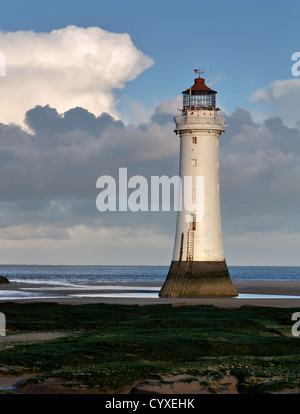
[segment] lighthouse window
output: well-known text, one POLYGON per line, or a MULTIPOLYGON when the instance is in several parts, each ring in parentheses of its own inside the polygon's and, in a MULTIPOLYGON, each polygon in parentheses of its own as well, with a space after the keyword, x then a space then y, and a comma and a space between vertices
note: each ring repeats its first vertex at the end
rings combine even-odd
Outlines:
POLYGON ((194 214, 192 214, 190 220, 191 220, 190 223, 190 230, 196 230, 196 215, 194 214))
POLYGON ((191 166, 197 166, 197 159, 191 159, 191 166))
POLYGON ((197 137, 192 137, 192 142, 193 144, 197 144, 197 137))

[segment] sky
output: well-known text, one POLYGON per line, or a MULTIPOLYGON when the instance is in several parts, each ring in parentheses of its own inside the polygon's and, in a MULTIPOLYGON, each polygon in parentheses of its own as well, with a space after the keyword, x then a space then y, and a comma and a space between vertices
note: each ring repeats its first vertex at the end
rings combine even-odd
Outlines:
POLYGON ((179 159, 179 139, 174 133, 174 117, 181 105, 181 92, 194 84, 194 69, 203 69, 207 83, 217 92, 217 104, 226 119, 226 133, 222 135, 219 149, 221 209, 224 251, 228 265, 256 265, 293 266, 300 265, 300 226, 299 217, 300 195, 300 77, 291 56, 300 50, 299 26, 300 4, 297 0, 205 1, 153 0, 149 2, 133 0, 68 0, 62 1, 12 0, 8 2, 0 1, 0 186, 0 264, 169 265, 172 258, 176 221, 176 212, 100 212, 96 207, 98 177, 105 175, 117 177, 119 168, 127 168, 129 176, 177 175, 179 159))

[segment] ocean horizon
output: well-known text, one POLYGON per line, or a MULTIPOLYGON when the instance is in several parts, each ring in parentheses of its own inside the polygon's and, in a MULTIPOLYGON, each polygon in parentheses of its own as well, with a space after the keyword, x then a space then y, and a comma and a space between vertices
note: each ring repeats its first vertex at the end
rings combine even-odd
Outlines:
MULTIPOLYGON (((7 277, 10 282, 35 284, 38 283, 51 284, 55 285, 73 283, 91 283, 144 282, 163 282, 167 275, 169 266, 160 265, 156 266, 146 265, 11 265, 7 264, 5 265, 0 265, 0 275, 7 277)), ((231 277, 233 281, 300 281, 300 266, 228 266, 231 277)))

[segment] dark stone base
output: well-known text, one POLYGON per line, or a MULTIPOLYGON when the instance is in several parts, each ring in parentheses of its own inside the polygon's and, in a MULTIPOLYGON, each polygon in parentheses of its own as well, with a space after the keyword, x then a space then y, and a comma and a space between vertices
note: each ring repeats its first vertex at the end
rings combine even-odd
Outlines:
POLYGON ((197 298, 206 297, 233 297, 238 295, 230 277, 227 266, 225 261, 217 262, 204 262, 199 261, 195 262, 177 261, 172 261, 166 280, 159 294, 160 297, 179 297, 193 297, 197 298))

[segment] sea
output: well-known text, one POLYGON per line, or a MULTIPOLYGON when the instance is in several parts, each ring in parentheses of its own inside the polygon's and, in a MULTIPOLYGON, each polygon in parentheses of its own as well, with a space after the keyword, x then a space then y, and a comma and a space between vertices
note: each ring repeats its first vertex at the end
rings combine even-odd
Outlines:
MULTIPOLYGON (((7 277, 10 282, 25 283, 27 287, 18 290, 0 289, 0 300, 21 299, 34 299, 46 297, 57 297, 60 289, 81 289, 83 293, 79 294, 70 295, 75 297, 91 295, 101 297, 106 296, 119 297, 157 297, 162 282, 164 282, 168 272, 169 266, 107 266, 103 265, 91 266, 31 265, 0 265, 0 275, 7 277), (122 293, 105 293, 98 291, 95 287, 95 293, 84 293, 88 286, 93 285, 98 283, 115 290, 118 284, 130 283, 131 287, 131 292, 127 294, 126 290, 122 293), (134 292, 134 284, 139 282, 152 282, 152 287, 144 288, 134 292), (47 287, 42 289, 36 285, 42 285, 47 287), (156 287, 155 282, 159 282, 156 287)), ((228 266, 231 278, 233 281, 300 281, 300 267, 288 266, 228 266)))
MULTIPOLYGON (((64 285, 70 283, 103 283, 136 282, 163 282, 166 278, 168 272, 169 266, 108 266, 102 265, 92 266, 31 265, 0 265, 0 275, 7 277, 10 282, 23 282, 33 284, 37 284, 64 285)), ((300 281, 300 266, 278 266, 228 266, 232 281, 300 281)))

